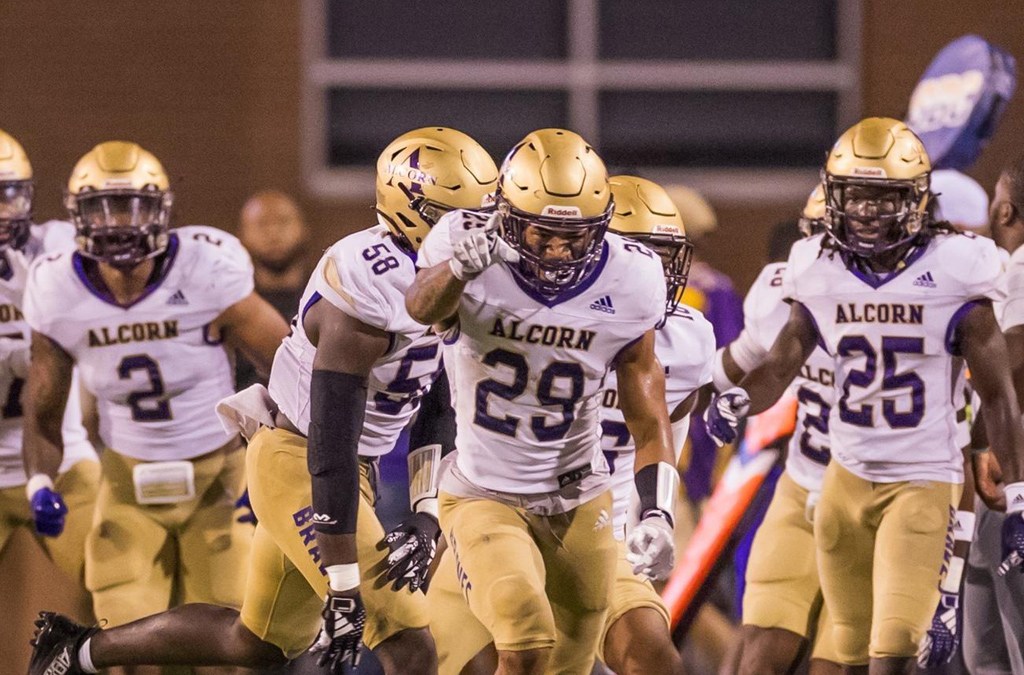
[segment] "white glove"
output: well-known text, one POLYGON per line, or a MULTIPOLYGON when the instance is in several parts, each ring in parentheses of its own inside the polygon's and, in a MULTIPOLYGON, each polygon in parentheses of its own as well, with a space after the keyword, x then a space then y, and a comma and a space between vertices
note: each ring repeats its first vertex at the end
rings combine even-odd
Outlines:
POLYGON ((668 578, 675 566, 673 527, 660 515, 651 515, 634 526, 626 541, 627 551, 626 560, 631 566, 634 574, 642 575, 652 580, 663 580, 668 578))
POLYGON ((471 211, 459 211, 460 218, 452 218, 449 229, 449 239, 454 253, 448 264, 456 278, 466 281, 476 278, 489 266, 500 260, 515 264, 519 259, 519 254, 500 237, 498 232, 500 217, 497 213, 488 214, 471 211))

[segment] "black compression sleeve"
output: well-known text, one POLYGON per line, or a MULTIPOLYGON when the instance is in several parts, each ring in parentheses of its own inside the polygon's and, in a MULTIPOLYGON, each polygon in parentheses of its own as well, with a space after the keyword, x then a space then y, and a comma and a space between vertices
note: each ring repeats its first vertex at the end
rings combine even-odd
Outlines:
POLYGON ((307 460, 312 486, 312 500, 315 530, 329 534, 355 534, 359 495, 358 442, 362 431, 367 395, 366 377, 326 370, 314 370, 311 379, 310 394, 311 402, 307 460))
POLYGON ((454 450, 456 429, 455 412, 451 404, 450 389, 446 373, 443 368, 429 391, 422 399, 416 420, 410 430, 409 445, 410 451, 427 445, 440 444, 443 456, 454 450))

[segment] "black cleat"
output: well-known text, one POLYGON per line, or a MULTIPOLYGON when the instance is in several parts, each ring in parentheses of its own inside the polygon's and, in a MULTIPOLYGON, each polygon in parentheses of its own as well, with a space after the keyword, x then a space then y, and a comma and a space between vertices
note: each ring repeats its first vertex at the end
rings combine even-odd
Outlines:
POLYGON ((84 673, 79 664, 78 651, 82 643, 101 629, 94 627, 87 627, 76 623, 67 617, 53 612, 40 612, 39 617, 35 622, 36 629, 33 640, 29 643, 34 647, 29 667, 29 675, 80 675, 84 673))

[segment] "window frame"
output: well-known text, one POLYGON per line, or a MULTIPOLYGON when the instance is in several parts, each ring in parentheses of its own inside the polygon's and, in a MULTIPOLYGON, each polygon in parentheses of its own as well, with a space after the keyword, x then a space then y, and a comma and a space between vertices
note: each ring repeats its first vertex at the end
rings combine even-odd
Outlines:
MULTIPOLYGON (((322 198, 361 199, 374 195, 374 168, 370 166, 330 167, 328 163, 328 128, 326 92, 334 87, 485 89, 548 89, 568 92, 569 126, 600 148, 598 95, 605 90, 831 91, 837 93, 836 136, 859 119, 861 104, 861 60, 862 0, 837 0, 836 59, 828 60, 697 61, 693 60, 599 59, 599 0, 568 0, 566 59, 493 60, 350 58, 327 58, 327 0, 301 0, 302 65, 301 162, 304 183, 309 193, 322 198)), ((659 182, 688 184, 712 199, 734 202, 804 199, 819 177, 814 168, 744 169, 713 168, 673 169, 639 167, 647 177, 659 182)))

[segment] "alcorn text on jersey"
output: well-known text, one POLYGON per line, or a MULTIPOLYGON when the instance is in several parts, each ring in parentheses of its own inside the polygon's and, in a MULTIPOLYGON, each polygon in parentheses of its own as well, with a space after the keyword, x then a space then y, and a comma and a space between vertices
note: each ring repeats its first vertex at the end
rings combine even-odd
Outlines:
MULTIPOLYGON (((29 240, 21 251, 7 250, 0 254, 5 258, 5 264, 0 264, 0 338, 12 340, 6 344, 13 350, 29 348, 30 330, 22 313, 23 298, 27 277, 27 266, 36 258, 45 253, 74 249, 74 228, 69 222, 51 221, 44 224, 32 226, 29 240)), ((6 366, 0 368, 0 489, 23 485, 27 480, 22 456, 23 390, 25 380, 17 375, 6 366)), ((83 426, 77 372, 71 384, 62 430, 64 453, 59 473, 63 473, 80 459, 97 459, 83 426)))
POLYGON ((215 404, 234 390, 232 362, 211 324, 221 313, 253 292, 253 268, 247 252, 236 238, 226 232, 203 226, 187 226, 170 231, 168 251, 156 259, 158 267, 142 296, 128 307, 117 304, 98 275, 96 264, 75 252, 62 252, 41 256, 30 269, 24 312, 29 325, 58 344, 74 359, 85 386, 96 395, 100 420, 100 434, 105 444, 120 453, 144 461, 188 459, 213 451, 229 440, 214 411, 215 404))
POLYGON ((303 434, 307 434, 310 420, 310 386, 315 349, 301 325, 306 313, 316 302, 327 302, 361 322, 389 333, 392 341, 389 351, 374 364, 368 379, 368 393, 364 424, 359 443, 359 454, 368 457, 383 455, 392 449, 400 434, 417 412, 420 399, 429 389, 441 367, 440 340, 429 328, 413 321, 405 310, 405 293, 415 277, 415 266, 412 255, 400 248, 383 225, 378 225, 349 236, 337 242, 327 250, 314 271, 302 296, 298 315, 292 323, 292 329, 276 353, 268 388, 271 395, 282 411, 303 434))
MULTIPOLYGON (((665 371, 667 408, 670 414, 687 398, 705 384, 711 382, 715 351, 715 338, 712 326, 699 311, 680 305, 656 331, 656 354, 665 371)), ((629 520, 628 516, 635 492, 634 479, 635 444, 626 425, 618 402, 617 379, 615 371, 611 370, 606 377, 602 397, 601 421, 602 435, 602 450, 610 468, 613 493, 613 523, 615 536, 622 539, 629 520)), ((675 434, 677 424, 673 424, 673 442, 677 460, 685 440, 685 433, 675 434)))
MULTIPOLYGON (((619 353, 657 325, 664 314, 665 283, 660 261, 648 248, 608 233, 593 271, 581 284, 552 298, 539 294, 504 263, 494 264, 465 286, 458 312, 458 324, 445 339, 445 356, 457 418, 457 468, 473 484, 484 489, 517 494, 552 493, 588 476, 608 473, 600 447, 599 412, 603 378, 619 353)), ((462 214, 458 211, 447 214, 429 233, 420 251, 419 265, 427 268, 452 258, 448 224, 462 214)))
POLYGON ((1001 263, 993 242, 965 234, 937 234, 907 256, 895 273, 882 277, 866 274, 852 265, 848 268, 841 253, 821 249, 821 236, 798 242, 792 249, 784 281, 784 296, 802 304, 812 315, 822 345, 833 357, 836 400, 829 421, 832 456, 854 474, 871 481, 892 482, 909 480, 962 481, 962 462, 957 419, 963 404, 964 365, 958 341, 960 321, 975 303, 1001 300, 1001 263))
MULTIPOLYGON (((818 346, 812 353, 791 386, 791 391, 798 401, 796 426, 788 448, 786 470, 797 484, 809 491, 820 491, 825 468, 830 460, 829 425, 833 403, 833 359, 818 346)), ((783 299, 783 279, 787 263, 770 263, 761 272, 750 289, 744 301, 744 330, 734 343, 730 344, 730 352, 737 364, 746 372, 751 371, 763 361, 789 317, 791 308, 783 299)))

